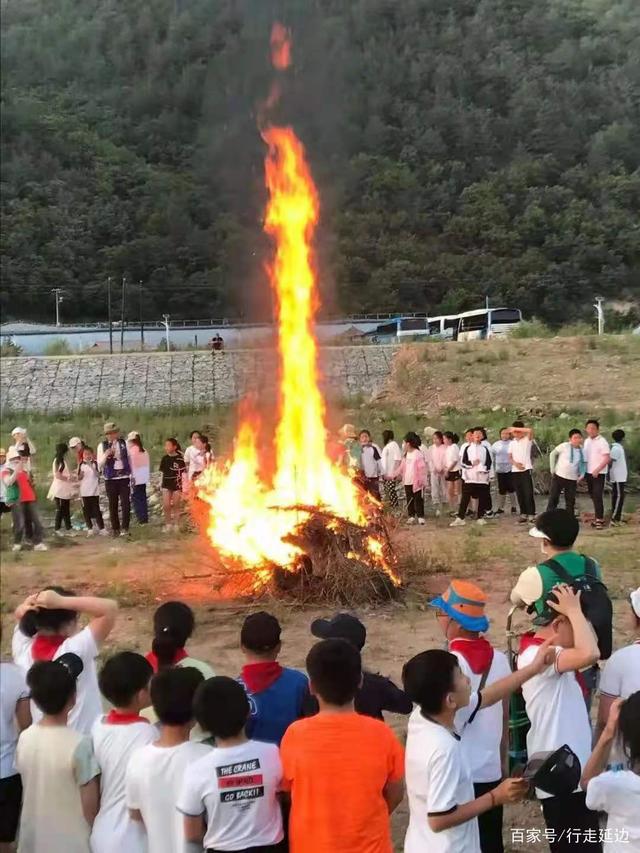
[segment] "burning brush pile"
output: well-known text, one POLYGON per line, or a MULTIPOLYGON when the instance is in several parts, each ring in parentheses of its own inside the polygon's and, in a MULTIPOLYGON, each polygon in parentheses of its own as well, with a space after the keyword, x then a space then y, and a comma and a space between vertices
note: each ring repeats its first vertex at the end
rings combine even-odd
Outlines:
MULTIPOLYGON (((265 179, 269 197, 265 218, 265 230, 274 240, 275 254, 268 272, 277 307, 279 367, 278 419, 273 446, 266 461, 259 452, 261 429, 259 414, 244 407, 232 458, 225 467, 211 466, 197 481, 198 497, 208 505, 207 536, 225 568, 246 582, 236 585, 236 590, 294 595, 308 601, 329 601, 350 606, 391 596, 400 586, 393 551, 379 507, 327 453, 326 409, 318 380, 317 346, 313 324, 319 303, 311 248, 319 210, 317 191, 306 162, 304 148, 292 128, 268 125, 260 130, 266 146, 265 179), (268 481, 263 477, 268 463, 274 470, 268 481)), ((277 24, 272 34, 273 66, 281 72, 289 66, 290 48, 287 32, 277 24)), ((273 104, 279 90, 274 85, 268 103, 273 104)))

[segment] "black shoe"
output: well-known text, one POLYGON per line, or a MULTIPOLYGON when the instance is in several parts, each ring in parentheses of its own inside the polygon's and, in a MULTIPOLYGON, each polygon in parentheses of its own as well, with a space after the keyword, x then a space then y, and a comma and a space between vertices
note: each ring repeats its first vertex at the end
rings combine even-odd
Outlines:
POLYGON ((517 509, 514 507, 512 507, 511 510, 511 514, 513 515, 517 514, 517 509))
POLYGON ((504 509, 503 509, 500 508, 495 511, 494 515, 499 515, 504 514, 504 509))

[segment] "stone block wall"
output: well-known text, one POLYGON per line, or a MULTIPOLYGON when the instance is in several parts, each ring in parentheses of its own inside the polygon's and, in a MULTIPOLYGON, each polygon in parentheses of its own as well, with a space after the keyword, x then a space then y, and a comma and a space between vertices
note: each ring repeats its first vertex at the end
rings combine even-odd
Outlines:
MULTIPOLYGON (((188 352, 86 356, 8 358, 0 361, 0 403, 4 411, 64 412, 101 405, 149 408, 234 402, 252 391, 267 394, 276 390, 277 361, 275 352, 266 350, 230 350, 216 353, 188 352)), ((354 346, 321 348, 320 363, 325 391, 330 396, 370 395, 381 390, 389 374, 396 346, 354 346)))

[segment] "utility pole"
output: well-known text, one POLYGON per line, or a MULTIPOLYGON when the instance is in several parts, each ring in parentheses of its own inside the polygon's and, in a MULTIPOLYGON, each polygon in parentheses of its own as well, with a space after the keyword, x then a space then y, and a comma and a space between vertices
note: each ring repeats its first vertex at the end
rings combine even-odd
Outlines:
POLYGON ((140 279, 138 283, 139 287, 139 311, 140 333, 140 339, 141 351, 144 351, 144 338, 143 315, 143 310, 142 287, 142 282, 140 279))
POLYGON ((110 275, 107 282, 108 321, 109 333, 109 348, 110 354, 113 354, 113 339, 112 316, 111 288, 112 279, 110 275))
POLYGON ((55 295, 55 302, 56 326, 60 326, 60 317, 59 308, 60 304, 63 300, 63 290, 60 288, 53 288, 51 292, 55 295))
POLYGON ((166 348, 167 352, 170 352, 170 341, 169 336, 170 322, 169 324, 170 314, 163 314, 163 321, 165 326, 166 332, 166 348))
POLYGON ((596 301, 594 305, 596 312, 597 319, 598 325, 598 334, 599 336, 604 334, 604 329, 605 321, 603 303, 604 305, 604 297, 596 297, 596 301))
POLYGON ((126 277, 124 275, 122 278, 121 305, 121 322, 120 345, 120 352, 123 353, 124 347, 124 332, 125 310, 126 277))

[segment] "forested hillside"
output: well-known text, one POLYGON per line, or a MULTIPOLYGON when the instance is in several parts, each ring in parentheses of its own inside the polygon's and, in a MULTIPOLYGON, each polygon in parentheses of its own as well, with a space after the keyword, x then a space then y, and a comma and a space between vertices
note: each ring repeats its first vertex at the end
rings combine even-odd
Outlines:
POLYGON ((51 287, 65 288, 64 319, 104 319, 107 276, 136 283, 126 313, 137 318, 140 281, 144 316, 268 316, 270 309, 263 268, 269 247, 261 232, 263 144, 256 129, 257 111, 269 88, 268 35, 275 18, 292 27, 294 69, 289 73, 279 118, 291 122, 305 142, 323 203, 318 259, 327 310, 463 310, 490 297, 555 323, 591 314, 592 296, 629 297, 640 291, 640 4, 635 0, 126 0, 2 0, 2 307, 4 317, 52 319, 51 287))

